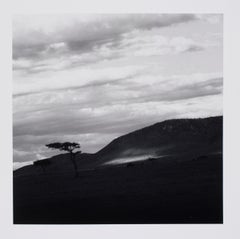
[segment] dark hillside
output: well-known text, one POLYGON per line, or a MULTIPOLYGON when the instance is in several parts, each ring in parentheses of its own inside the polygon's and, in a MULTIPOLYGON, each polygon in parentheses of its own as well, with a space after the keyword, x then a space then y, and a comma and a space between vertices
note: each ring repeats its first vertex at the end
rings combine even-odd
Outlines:
POLYGON ((140 154, 149 154, 155 156, 159 156, 167 154, 171 154, 204 152, 207 153, 221 151, 222 147, 222 129, 223 117, 209 117, 211 118, 197 119, 181 119, 169 120, 155 124, 151 126, 141 129, 120 137, 114 140, 108 145, 98 152, 96 154, 97 157, 103 161, 123 156, 130 156, 140 154))
POLYGON ((223 219, 222 156, 222 117, 211 117, 204 119, 191 119, 169 120, 138 130, 113 140, 111 143, 95 154, 88 154, 78 155, 79 178, 74 177, 74 169, 69 159, 69 154, 58 155, 48 159, 44 163, 38 162, 31 166, 24 167, 14 172, 13 188, 14 192, 14 224, 64 224, 137 223, 222 223, 223 219), (145 160, 116 164, 105 164, 120 158, 133 157, 137 155, 149 155, 145 160))

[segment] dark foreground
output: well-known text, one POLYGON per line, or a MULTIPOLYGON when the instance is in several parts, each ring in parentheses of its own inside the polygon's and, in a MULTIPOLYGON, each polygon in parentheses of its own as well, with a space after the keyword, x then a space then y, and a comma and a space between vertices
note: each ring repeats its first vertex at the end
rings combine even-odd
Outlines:
POLYGON ((74 178, 74 172, 56 174, 47 172, 30 176, 14 176, 14 224, 99 224, 112 223, 116 224, 165 223, 223 223, 222 176, 222 154, 193 157, 188 156, 163 158, 121 166, 114 166, 98 169, 86 171, 81 171, 79 178, 74 178))

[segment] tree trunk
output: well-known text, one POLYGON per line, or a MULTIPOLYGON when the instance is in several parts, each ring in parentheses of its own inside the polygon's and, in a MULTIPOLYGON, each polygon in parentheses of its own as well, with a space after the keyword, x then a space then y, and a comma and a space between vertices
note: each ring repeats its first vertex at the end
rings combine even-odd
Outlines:
POLYGON ((79 176, 78 171, 78 169, 77 164, 75 160, 75 156, 74 153, 71 152, 70 155, 71 160, 73 164, 75 172, 75 177, 78 177, 79 176))

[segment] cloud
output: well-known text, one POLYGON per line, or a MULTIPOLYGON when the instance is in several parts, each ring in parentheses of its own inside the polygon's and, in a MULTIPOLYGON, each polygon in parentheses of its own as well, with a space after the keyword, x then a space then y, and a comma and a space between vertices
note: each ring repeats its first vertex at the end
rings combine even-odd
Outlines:
POLYGON ((13 161, 17 163, 14 166, 14 170, 20 167, 25 166, 25 163, 23 165, 22 162, 33 162, 31 161, 36 158, 36 155, 34 151, 30 151, 28 147, 25 151, 24 146, 23 148, 21 147, 15 147, 14 145, 13 154, 13 161))
POLYGON ((20 168, 25 166, 33 164, 32 163, 32 161, 29 161, 25 162, 14 162, 13 165, 13 170, 16 170, 20 168))
POLYGON ((144 31, 138 32, 140 31, 135 31, 128 34, 125 34, 123 38, 119 43, 118 46, 113 48, 109 43, 103 45, 99 48, 97 53, 99 56, 99 58, 109 57, 113 58, 113 56, 118 57, 147 57, 152 56, 171 55, 178 54, 190 51, 202 51, 205 47, 201 42, 195 42, 191 39, 183 37, 169 37, 163 36, 158 33, 153 34, 149 34, 144 31))
POLYGON ((144 32, 135 31, 128 34, 124 34, 120 40, 118 40, 117 46, 114 41, 105 43, 92 47, 91 51, 82 53, 78 53, 77 51, 70 52, 65 43, 61 43, 51 44, 45 52, 43 56, 37 59, 25 58, 15 59, 13 62, 13 70, 24 70, 27 74, 48 71, 56 71, 89 64, 94 64, 101 61, 109 61, 120 58, 137 57, 143 57, 167 55, 171 55, 196 51, 202 51, 207 45, 201 42, 197 42, 185 37, 168 37, 160 35, 156 31, 155 35, 144 32))
POLYGON ((94 66, 94 67, 89 66, 84 68, 78 68, 70 71, 66 70, 59 72, 55 72, 54 74, 42 72, 42 73, 33 76, 19 75, 15 72, 14 77, 19 79, 13 82, 13 94, 20 94, 32 92, 37 92, 50 90, 63 89, 67 89, 83 87, 100 84, 107 81, 113 81, 121 79, 128 77, 132 77, 138 75, 146 68, 138 65, 135 66, 127 65, 125 66, 117 67, 107 67, 103 68, 94 66))
POLYGON ((223 21, 223 14, 196 14, 196 18, 200 19, 212 24, 216 24, 223 21))
POLYGON ((171 26, 172 25, 195 20, 197 16, 190 14, 118 14, 97 14, 95 15, 84 15, 78 16, 74 15, 52 16, 45 15, 39 16, 16 15, 13 20, 13 45, 14 59, 21 57, 34 57, 40 54, 52 45, 66 44, 72 51, 80 50, 84 52, 87 49, 91 49, 94 45, 105 43, 110 40, 117 39, 122 34, 137 29, 149 30, 155 28, 171 26))
POLYGON ((105 58, 110 59, 117 56, 117 52, 112 53, 112 48, 118 48, 122 41, 126 40, 126 35, 134 31, 151 31, 151 30, 170 26, 191 21, 198 19, 195 15, 191 14, 109 14, 98 14, 90 16, 88 15, 75 16, 61 16, 57 17, 47 16, 38 16, 16 15, 13 20, 13 48, 14 70, 27 70, 30 72, 36 72, 46 70, 55 70, 64 68, 78 64, 86 64, 90 62, 95 62, 105 58), (50 62, 54 59, 59 61, 50 62))

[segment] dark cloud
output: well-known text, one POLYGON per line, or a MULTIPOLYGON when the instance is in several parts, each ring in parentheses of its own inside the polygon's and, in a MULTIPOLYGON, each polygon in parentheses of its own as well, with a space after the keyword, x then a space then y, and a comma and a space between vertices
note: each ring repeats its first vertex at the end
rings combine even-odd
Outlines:
MULTIPOLYGON (((121 38, 122 34, 130 32, 134 30, 149 30, 156 28, 166 27, 181 23, 192 21, 197 19, 195 15, 191 14, 145 14, 113 15, 110 14, 106 15, 98 15, 97 19, 94 21, 86 23, 80 21, 76 18, 70 26, 61 28, 55 29, 50 33, 46 33, 40 29, 25 29, 25 31, 20 31, 23 29, 14 29, 18 27, 14 25, 13 38, 13 59, 26 58, 35 58, 43 56, 48 50, 51 45, 64 42, 68 50, 64 53, 68 54, 71 52, 77 52, 82 53, 92 51, 93 49, 109 42, 113 45, 117 45, 121 38)), ((59 53, 56 48, 55 52, 50 48, 49 55, 55 55, 59 53)))
POLYGON ((191 52, 200 51, 204 50, 204 47, 196 45, 192 45, 194 46, 188 46, 190 47, 186 49, 185 52, 191 52))

